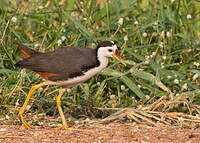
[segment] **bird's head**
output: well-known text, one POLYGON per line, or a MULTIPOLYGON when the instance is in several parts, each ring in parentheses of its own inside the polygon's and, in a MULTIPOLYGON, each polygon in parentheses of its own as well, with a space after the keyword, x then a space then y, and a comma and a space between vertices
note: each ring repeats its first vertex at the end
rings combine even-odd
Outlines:
POLYGON ((124 61, 120 58, 120 55, 118 51, 117 47, 114 43, 113 41, 104 41, 100 43, 99 43, 97 47, 97 56, 102 56, 108 58, 113 58, 117 60, 123 64, 126 65, 124 61))

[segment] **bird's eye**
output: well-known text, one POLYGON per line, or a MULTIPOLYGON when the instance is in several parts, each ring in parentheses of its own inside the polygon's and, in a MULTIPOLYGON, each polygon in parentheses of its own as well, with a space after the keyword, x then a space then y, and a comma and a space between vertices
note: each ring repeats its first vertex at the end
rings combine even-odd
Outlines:
POLYGON ((113 52, 113 50, 112 49, 108 49, 109 52, 113 52))

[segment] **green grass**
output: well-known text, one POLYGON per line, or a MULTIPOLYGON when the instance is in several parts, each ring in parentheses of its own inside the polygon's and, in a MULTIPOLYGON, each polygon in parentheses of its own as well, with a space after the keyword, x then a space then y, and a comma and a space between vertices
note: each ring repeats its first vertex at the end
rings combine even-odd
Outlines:
MULTIPOLYGON (((83 117, 98 118, 107 116, 111 113, 96 109, 98 108, 113 107, 121 108, 128 107, 144 107, 155 102, 161 97, 166 96, 169 101, 176 102, 167 108, 163 106, 155 110, 161 111, 166 110, 183 112, 194 115, 199 114, 200 94, 200 72, 199 68, 200 60, 200 4, 199 0, 176 0, 173 2, 169 0, 114 0, 110 3, 104 3, 102 7, 98 4, 96 0, 60 0, 42 1, 34 0, 30 1, 4 0, 0 0, 0 6, 0 68, 0 118, 4 119, 7 114, 10 118, 9 120, 12 124, 17 117, 17 113, 15 109, 21 107, 31 86, 43 81, 35 73, 29 70, 23 70, 15 68, 14 65, 19 59, 19 52, 15 43, 17 41, 22 43, 36 50, 44 52, 53 50, 62 46, 75 46, 96 48, 94 47, 99 41, 108 40, 114 40, 120 49, 121 57, 126 60, 127 66, 122 65, 115 61, 111 60, 109 67, 101 73, 82 85, 71 88, 70 92, 65 94, 62 99, 62 104, 66 113, 70 113, 73 117, 78 118, 83 117), (60 45, 57 43, 63 35, 67 38, 60 45), (124 23, 120 26, 118 22, 121 17, 124 23), (123 40, 126 35, 129 40, 123 40), (174 99, 171 99, 172 95, 174 99)), ((59 87, 49 86, 38 91, 30 103, 32 107, 29 112, 36 113, 46 113, 51 116, 57 114, 55 103, 56 91, 59 87)))

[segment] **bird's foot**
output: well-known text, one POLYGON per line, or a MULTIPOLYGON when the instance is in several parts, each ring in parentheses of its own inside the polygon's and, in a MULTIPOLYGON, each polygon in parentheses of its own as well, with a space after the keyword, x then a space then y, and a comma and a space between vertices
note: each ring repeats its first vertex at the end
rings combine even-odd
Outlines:
POLYGON ((70 128, 66 125, 63 125, 55 129, 60 129, 69 130, 81 132, 89 131, 84 129, 70 128))
POLYGON ((26 121, 23 116, 24 115, 19 114, 20 119, 24 125, 28 128, 33 129, 38 129, 40 127, 36 126, 33 126, 31 125, 27 122, 26 121))

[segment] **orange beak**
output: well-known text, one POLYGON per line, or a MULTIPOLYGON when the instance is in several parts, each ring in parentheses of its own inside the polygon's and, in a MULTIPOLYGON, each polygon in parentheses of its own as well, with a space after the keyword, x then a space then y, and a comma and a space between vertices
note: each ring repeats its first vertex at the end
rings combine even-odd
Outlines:
POLYGON ((114 55, 113 58, 117 60, 122 63, 122 64, 126 66, 126 63, 120 58, 120 54, 119 54, 118 50, 116 50, 114 55))

